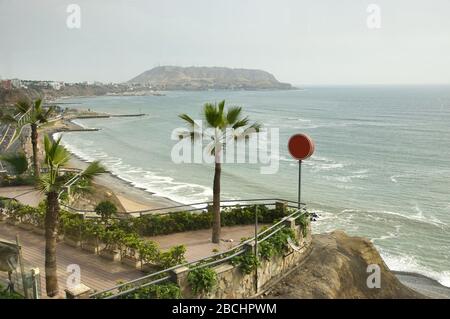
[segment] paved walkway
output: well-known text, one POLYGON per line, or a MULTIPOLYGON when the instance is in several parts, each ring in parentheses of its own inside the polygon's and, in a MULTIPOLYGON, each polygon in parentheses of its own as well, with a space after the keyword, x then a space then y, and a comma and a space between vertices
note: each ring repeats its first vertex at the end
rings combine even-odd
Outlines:
MULTIPOLYGON (((115 286, 118 281, 127 281, 144 276, 142 272, 117 262, 108 261, 95 254, 91 254, 83 250, 71 247, 61 242, 57 246, 57 256, 58 276, 60 292, 61 297, 65 296, 66 281, 69 274, 66 271, 69 264, 79 264, 81 271, 81 282, 94 289, 101 290, 115 286)), ((41 274, 41 285, 42 295, 45 299, 45 279, 44 254, 45 244, 44 237, 7 224, 3 222, 0 225, 0 238, 11 241, 15 241, 16 234, 18 234, 21 245, 23 248, 23 256, 26 264, 39 267, 41 274)))
MULTIPOLYGON (((81 249, 72 247, 61 242, 57 244, 57 254, 58 276, 61 297, 65 296, 66 281, 69 274, 66 270, 69 264, 79 264, 81 271, 81 282, 98 291, 113 287, 120 281, 128 281, 144 276, 142 272, 120 263, 106 260, 97 255, 89 253, 81 249)), ((227 250, 240 243, 242 237, 251 237, 254 233, 254 225, 222 227, 222 236, 225 240, 218 244, 211 243, 211 229, 194 231, 161 236, 147 237, 149 239, 157 242, 161 249, 167 249, 175 245, 183 244, 187 247, 186 259, 190 261, 211 255, 214 248, 223 251, 227 250)), ((4 222, 0 222, 0 238, 13 242, 17 233, 23 249, 23 256, 27 265, 39 267, 41 274, 41 287, 43 299, 45 295, 45 279, 44 254, 45 244, 44 237, 22 229, 16 226, 9 225, 4 222)), ((6 277, 6 273, 0 273, 0 276, 6 277)))
MULTIPOLYGON (((230 249, 239 244, 242 238, 246 238, 254 236, 254 225, 247 225, 243 226, 222 227, 221 234, 222 242, 219 244, 213 244, 211 241, 211 229, 192 231, 160 236, 146 237, 148 239, 157 242, 161 249, 167 249, 175 245, 180 245, 182 244, 186 246, 186 252, 185 256, 188 261, 192 261, 213 254, 213 249, 217 249, 220 251, 225 251, 230 249)), ((261 227, 265 225, 260 225, 261 227)))
POLYGON ((0 197, 15 198, 21 203, 35 207, 37 207, 42 200, 44 199, 44 195, 38 190, 31 186, 13 186, 9 187, 0 187, 0 197))

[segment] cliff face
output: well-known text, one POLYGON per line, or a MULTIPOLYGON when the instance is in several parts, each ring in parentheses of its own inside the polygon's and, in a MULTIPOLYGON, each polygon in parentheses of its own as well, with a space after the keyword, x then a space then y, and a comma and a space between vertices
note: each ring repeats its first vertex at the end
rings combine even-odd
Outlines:
POLYGON ((219 67, 188 67, 160 66, 144 72, 129 81, 129 83, 135 83, 152 85, 158 89, 169 90, 192 90, 215 89, 292 89, 290 84, 278 82, 272 74, 261 70, 239 69, 235 69, 219 67))
POLYGON ((310 256, 294 271, 267 292, 265 298, 353 298, 424 298, 424 296, 403 285, 388 268, 371 242, 365 238, 357 237, 350 237, 340 230, 332 233, 313 236, 312 249, 310 256), (380 288, 368 288, 366 278, 374 272, 367 272, 367 267, 371 264, 380 265, 380 288))

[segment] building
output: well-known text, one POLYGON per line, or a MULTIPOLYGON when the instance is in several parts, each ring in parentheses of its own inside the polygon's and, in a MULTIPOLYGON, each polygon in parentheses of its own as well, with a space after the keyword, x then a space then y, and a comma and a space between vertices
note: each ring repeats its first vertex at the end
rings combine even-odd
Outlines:
POLYGON ((13 88, 21 88, 22 86, 22 81, 19 79, 11 79, 11 84, 13 88))
POLYGON ((10 90, 12 89, 12 85, 11 80, 2 80, 1 83, 1 87, 6 90, 10 90))
POLYGON ((61 88, 65 86, 65 83, 63 82, 51 82, 50 84, 52 88, 56 90, 60 90, 61 88))

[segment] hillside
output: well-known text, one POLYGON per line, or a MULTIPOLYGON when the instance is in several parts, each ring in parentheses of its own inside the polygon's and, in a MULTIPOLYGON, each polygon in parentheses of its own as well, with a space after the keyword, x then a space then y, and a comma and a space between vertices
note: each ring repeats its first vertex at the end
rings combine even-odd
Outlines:
POLYGON ((280 82, 271 74, 265 71, 260 70, 242 69, 235 69, 220 67, 187 67, 165 66, 160 66, 144 72, 129 81, 131 83, 151 86, 157 89, 164 90, 195 90, 218 89, 280 89, 293 89, 290 84, 280 82))

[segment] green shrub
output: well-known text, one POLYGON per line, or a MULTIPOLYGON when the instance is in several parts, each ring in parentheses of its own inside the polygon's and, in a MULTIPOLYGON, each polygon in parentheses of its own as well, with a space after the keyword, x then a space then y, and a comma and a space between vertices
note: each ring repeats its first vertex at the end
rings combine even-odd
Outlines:
POLYGON ((273 256, 275 255, 275 249, 273 244, 268 240, 267 240, 259 244, 258 250, 259 254, 263 259, 268 260, 273 256))
POLYGON ((156 243, 152 241, 143 241, 139 247, 138 251, 141 259, 146 263, 154 263, 158 260, 159 254, 159 249, 156 243))
POLYGON ((69 215, 64 219, 63 223, 63 227, 64 235, 70 237, 74 239, 81 239, 83 225, 84 223, 83 219, 79 216, 75 215, 69 215))
MULTIPOLYGON (((211 228, 213 215, 211 211, 207 211, 202 213, 184 212, 177 212, 161 215, 145 215, 133 221, 133 228, 140 234, 146 236, 152 236, 169 234, 173 233, 211 228)), ((224 208, 221 213, 221 222, 222 226, 248 225, 255 223, 255 209, 258 208, 258 221, 261 223, 272 223, 291 213, 290 211, 286 212, 276 209, 270 209, 263 205, 254 205, 247 207, 241 207, 238 205, 234 207, 224 208)))
MULTIPOLYGON (((120 297, 119 299, 182 299, 181 291, 179 286, 173 283, 167 283, 165 284, 161 284, 151 285, 147 287, 140 288, 130 293, 120 297)), ((131 287, 124 286, 123 291, 128 289, 131 287)))
POLYGON ((85 220, 82 224, 81 231, 81 236, 82 240, 86 240, 86 241, 99 239, 103 237, 106 230, 104 225, 98 223, 97 220, 91 219, 87 219, 89 220, 85 220))
POLYGON ((246 252, 231 259, 232 266, 233 265, 238 266, 240 270, 241 270, 243 274, 249 274, 253 272, 259 265, 260 263, 257 257, 252 252, 248 251, 246 251, 246 252))
POLYGON ((303 237, 306 237, 308 233, 308 226, 310 222, 310 217, 309 213, 305 213, 297 217, 296 222, 297 223, 301 226, 303 237))
POLYGON ((22 296, 15 292, 11 292, 7 291, 5 287, 3 287, 0 283, 0 299, 24 299, 22 296))
POLYGON ((159 258, 159 265, 164 269, 170 268, 177 265, 184 263, 186 261, 184 255, 186 251, 186 247, 183 245, 178 245, 180 246, 176 246, 172 247, 167 251, 160 253, 159 258))
POLYGON ((201 267, 203 268, 198 268, 190 271, 188 275, 188 281, 191 287, 192 291, 196 294, 201 294, 210 292, 214 287, 217 283, 217 274, 212 268, 208 267, 201 267))
POLYGON ((112 202, 105 200, 107 201, 103 201, 99 202, 95 208, 95 212, 99 215, 101 216, 101 220, 105 223, 107 223, 109 219, 117 213, 117 208, 112 202))

